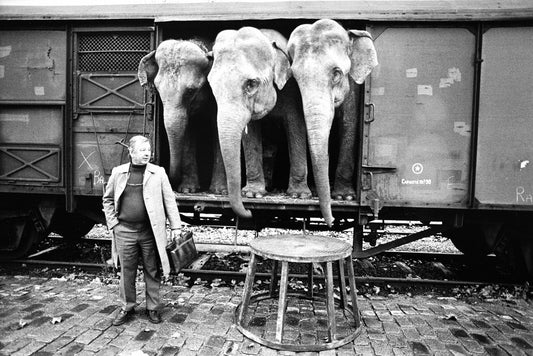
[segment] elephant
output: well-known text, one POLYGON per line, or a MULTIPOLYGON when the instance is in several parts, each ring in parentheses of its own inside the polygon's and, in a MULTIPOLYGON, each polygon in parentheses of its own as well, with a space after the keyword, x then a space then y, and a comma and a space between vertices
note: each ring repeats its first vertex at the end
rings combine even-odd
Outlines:
POLYGON ((211 120, 212 132, 215 137, 211 182, 209 190, 216 193, 226 193, 226 180, 215 127, 216 105, 206 78, 211 66, 211 61, 208 55, 209 42, 198 40, 179 40, 169 39, 160 43, 156 50, 143 57, 139 63, 138 77, 142 86, 155 86, 162 101, 164 114, 164 125, 168 137, 170 158, 169 169, 169 175, 171 183, 178 192, 191 193, 200 190, 200 184, 198 172, 196 138, 199 132, 193 132, 193 120, 201 120, 208 116, 211 120))
POLYGON ((294 29, 288 41, 288 55, 292 60, 291 71, 300 89, 312 167, 321 212, 326 223, 331 227, 334 221, 331 210, 331 196, 328 172, 329 165, 328 142, 336 107, 342 111, 339 163, 336 169, 333 194, 353 199, 355 193, 352 185, 355 160, 355 137, 357 122, 357 112, 356 97, 360 91, 359 87, 377 64, 377 54, 369 32, 353 30, 347 31, 338 23, 329 19, 322 19, 310 24, 303 24, 294 29))
POLYGON ((251 197, 261 197, 265 192, 265 182, 262 157, 261 120, 268 114, 283 116, 289 149, 290 170, 287 193, 294 197, 311 197, 311 191, 307 185, 306 136, 298 89, 295 81, 291 79, 290 63, 286 51, 286 38, 275 30, 244 27, 238 30, 224 30, 217 35, 213 48, 213 63, 208 79, 217 103, 217 122, 221 151, 226 172, 229 201, 234 212, 240 217, 251 218, 251 212, 243 207, 242 194, 251 197), (246 171, 246 185, 241 191, 241 141, 244 148, 246 171))

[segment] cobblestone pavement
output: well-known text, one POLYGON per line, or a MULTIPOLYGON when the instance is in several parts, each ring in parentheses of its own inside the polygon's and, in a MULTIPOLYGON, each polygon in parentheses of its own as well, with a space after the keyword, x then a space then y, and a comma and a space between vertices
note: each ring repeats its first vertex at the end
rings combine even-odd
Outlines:
MULTIPOLYGON (((119 327, 111 326, 118 304, 118 288, 116 284, 103 284, 97 279, 92 280, 42 278, 22 276, 2 276, 0 280, 0 355, 243 355, 292 355, 294 352, 279 352, 257 344, 243 337, 233 324, 234 311, 241 298, 242 288, 220 287, 209 288, 197 285, 191 287, 166 285, 161 289, 166 305, 163 311, 163 323, 155 325, 150 323, 144 314, 144 302, 138 306, 135 318, 130 322, 119 327)), ((449 298, 396 296, 364 298, 360 296, 359 303, 363 320, 362 333, 354 342, 336 350, 300 354, 304 355, 494 355, 533 355, 533 309, 530 302, 520 300, 487 302, 471 304, 449 298)), ((144 301, 142 283, 139 287, 138 301, 144 301)))

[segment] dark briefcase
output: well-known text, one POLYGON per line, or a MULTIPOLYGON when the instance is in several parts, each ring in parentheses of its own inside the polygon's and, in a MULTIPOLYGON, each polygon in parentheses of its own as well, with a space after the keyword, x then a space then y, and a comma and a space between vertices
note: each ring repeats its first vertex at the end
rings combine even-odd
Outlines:
POLYGON ((193 233, 189 231, 182 231, 180 237, 176 238, 166 247, 169 258, 170 266, 175 272, 179 272, 182 268, 186 267, 192 263, 196 259, 198 255, 195 244, 193 238, 193 233))

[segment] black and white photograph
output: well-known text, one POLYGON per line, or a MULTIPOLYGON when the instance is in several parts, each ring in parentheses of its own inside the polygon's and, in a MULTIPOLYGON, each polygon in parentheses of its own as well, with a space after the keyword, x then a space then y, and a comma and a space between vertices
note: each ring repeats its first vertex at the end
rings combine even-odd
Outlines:
POLYGON ((0 0, 0 356, 277 356, 533 356, 533 0, 0 0))

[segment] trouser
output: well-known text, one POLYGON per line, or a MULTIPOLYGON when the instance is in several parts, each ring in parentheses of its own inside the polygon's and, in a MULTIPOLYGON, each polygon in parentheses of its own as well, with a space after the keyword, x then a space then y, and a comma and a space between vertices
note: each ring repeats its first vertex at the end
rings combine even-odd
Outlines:
POLYGON ((151 310, 158 310, 160 303, 160 297, 159 292, 161 280, 158 265, 159 261, 155 239, 150 225, 138 228, 123 223, 119 223, 113 230, 115 236, 116 246, 120 262, 121 269, 120 286, 120 297, 123 303, 123 308, 128 311, 132 309, 136 304, 136 279, 139 255, 142 257, 145 285, 146 305, 146 309, 151 310))

